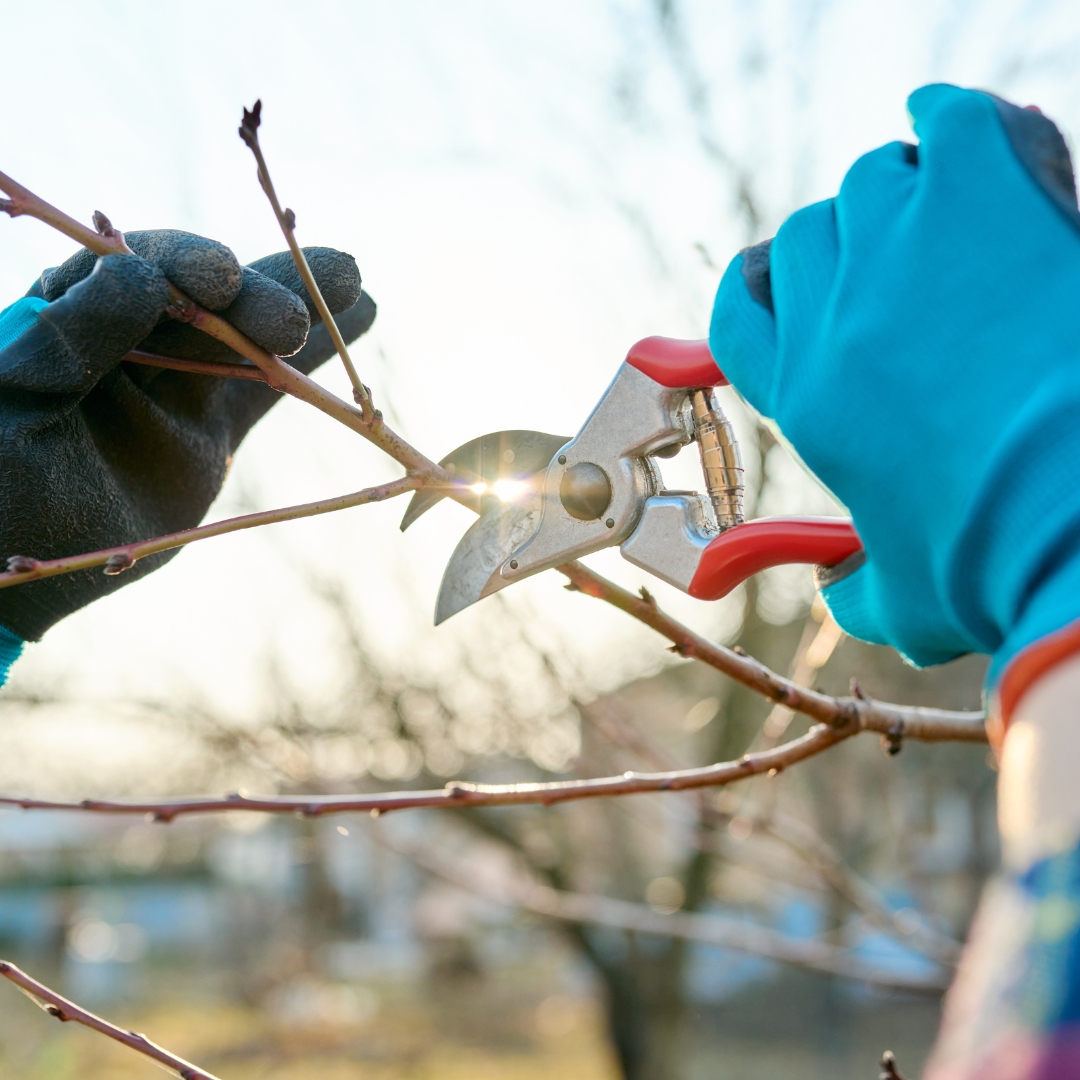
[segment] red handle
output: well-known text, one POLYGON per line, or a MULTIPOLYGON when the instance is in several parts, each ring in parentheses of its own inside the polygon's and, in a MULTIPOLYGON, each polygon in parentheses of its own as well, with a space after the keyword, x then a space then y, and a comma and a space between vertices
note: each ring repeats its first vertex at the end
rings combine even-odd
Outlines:
POLYGON ((690 595, 703 600, 716 600, 726 595, 747 578, 772 566, 800 563, 834 566, 859 551, 862 544, 851 522, 841 519, 819 518, 760 519, 736 526, 721 534, 706 547, 688 590, 690 595))
POLYGON ((695 389, 729 384, 728 380, 719 369, 709 350, 707 341, 688 341, 655 336, 643 339, 632 346, 626 358, 626 362, 661 385, 673 389, 695 389))

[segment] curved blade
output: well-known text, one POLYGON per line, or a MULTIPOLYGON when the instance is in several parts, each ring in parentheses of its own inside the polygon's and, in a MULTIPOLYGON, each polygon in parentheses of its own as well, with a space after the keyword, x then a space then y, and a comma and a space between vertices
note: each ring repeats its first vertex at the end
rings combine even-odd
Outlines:
POLYGON ((538 492, 519 504, 509 503, 491 507, 467 530, 453 553, 444 573, 436 605, 435 625, 439 624, 458 612, 509 584, 499 573, 499 569, 518 547, 534 533, 540 519, 541 497, 538 492))
MULTIPOLYGON (((486 434, 459 446, 438 463, 453 475, 469 484, 493 484, 501 480, 523 481, 546 469, 555 453, 570 441, 571 437, 526 430, 508 430, 486 434)), ((437 489, 423 489, 415 492, 399 527, 404 531, 420 516, 446 496, 437 489)), ((481 492, 471 496, 467 505, 478 514, 487 509, 492 497, 481 492)))

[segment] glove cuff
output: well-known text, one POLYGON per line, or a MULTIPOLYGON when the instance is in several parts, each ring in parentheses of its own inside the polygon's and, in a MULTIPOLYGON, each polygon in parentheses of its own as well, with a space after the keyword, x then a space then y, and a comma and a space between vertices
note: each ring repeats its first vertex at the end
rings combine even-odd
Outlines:
POLYGON ((996 691, 997 709, 993 711, 999 716, 1003 731, 1007 729, 1013 715, 1024 695, 1041 677, 1068 658, 1080 652, 1080 620, 1076 620, 1057 631, 1029 645, 1011 658, 1002 674, 996 691))
POLYGON ((20 637, 5 627, 0 626, 0 687, 6 683, 10 668, 21 654, 25 643, 24 639, 20 637))
POLYGON ((48 302, 39 297, 23 297, 0 312, 0 349, 6 348, 37 323, 39 312, 49 306, 48 302))

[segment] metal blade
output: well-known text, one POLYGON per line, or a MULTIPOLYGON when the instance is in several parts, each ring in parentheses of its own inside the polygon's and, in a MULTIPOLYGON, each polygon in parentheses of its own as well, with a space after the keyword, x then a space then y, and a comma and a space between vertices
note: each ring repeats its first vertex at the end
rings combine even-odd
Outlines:
POLYGON ((539 523, 542 496, 535 492, 520 504, 512 503, 491 507, 466 531, 446 566, 437 601, 435 620, 437 626, 458 612, 509 584, 499 573, 500 568, 518 547, 534 533, 539 523))
MULTIPOLYGON (((480 436, 458 447, 440 461, 440 465, 457 478, 470 485, 480 483, 493 484, 500 480, 525 481, 546 469, 555 453, 570 441, 571 437, 526 430, 506 430, 480 436)), ((399 527, 404 531, 419 517, 446 496, 444 492, 437 489, 423 489, 415 492, 399 527)), ((495 497, 480 493, 470 494, 466 504, 478 514, 486 510, 495 497)))

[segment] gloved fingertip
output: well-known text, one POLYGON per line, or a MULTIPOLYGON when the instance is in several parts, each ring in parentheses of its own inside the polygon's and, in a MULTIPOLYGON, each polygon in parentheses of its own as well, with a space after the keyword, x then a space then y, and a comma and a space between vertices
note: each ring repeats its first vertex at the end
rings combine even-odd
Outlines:
MULTIPOLYGON (((302 251, 330 312, 336 315, 347 310, 357 303, 361 294, 361 276, 355 260, 349 253, 326 247, 304 247, 302 251)), ((321 318, 290 252, 286 251, 266 256, 250 264, 249 268, 283 285, 300 297, 307 307, 313 325, 321 318)))
POLYGON ((84 247, 59 266, 43 273, 40 280, 42 297, 51 303, 63 296, 70 288, 87 277, 95 267, 98 256, 84 247))
POLYGON ((225 244, 182 230, 161 229, 126 232, 125 237, 132 251, 158 266, 169 280, 203 307, 216 311, 225 309, 238 296, 242 283, 241 267, 234 253, 225 244))
POLYGON ((310 327, 310 318, 306 307, 297 294, 273 279, 245 266, 243 270, 243 284, 237 297, 222 313, 224 318, 262 347, 278 356, 291 356, 304 346, 310 327))

